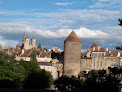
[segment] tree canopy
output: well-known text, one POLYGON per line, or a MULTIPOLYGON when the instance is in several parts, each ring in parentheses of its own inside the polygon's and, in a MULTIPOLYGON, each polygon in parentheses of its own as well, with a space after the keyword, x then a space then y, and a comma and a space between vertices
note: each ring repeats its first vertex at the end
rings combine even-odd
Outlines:
POLYGON ((51 87, 50 86, 53 82, 53 78, 50 72, 47 71, 43 69, 39 70, 41 71, 33 72, 32 71, 28 77, 25 82, 24 87, 25 88, 30 89, 28 88, 35 89, 43 89, 51 87))
POLYGON ((40 49, 41 49, 41 45, 40 42, 37 48, 40 49))
POLYGON ((120 18, 117 20, 121 23, 118 25, 122 26, 122 18, 120 18))
POLYGON ((65 76, 61 76, 63 77, 59 77, 56 81, 55 79, 54 84, 56 87, 57 88, 62 92, 67 91, 77 91, 81 89, 82 88, 81 81, 78 79, 74 77, 68 78, 70 77, 65 76))
POLYGON ((52 76, 50 73, 45 70, 41 70, 38 64, 35 59, 35 50, 32 55, 32 57, 31 61, 27 61, 27 62, 23 60, 17 61, 13 59, 15 58, 9 57, 11 56, 5 54, 2 52, 0 52, 0 88, 11 88, 16 87, 23 88, 24 85, 24 88, 46 88, 50 87, 50 86, 52 82, 53 81, 52 76), (29 83, 32 82, 32 84, 29 83), (38 85, 35 84, 40 84, 38 85), (28 85, 30 86, 27 86, 28 85), (32 86, 34 87, 31 87, 32 86))

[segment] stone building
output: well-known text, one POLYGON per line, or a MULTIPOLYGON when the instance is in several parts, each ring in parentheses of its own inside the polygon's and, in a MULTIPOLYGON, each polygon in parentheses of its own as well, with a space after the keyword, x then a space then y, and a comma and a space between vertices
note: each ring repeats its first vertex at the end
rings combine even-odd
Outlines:
POLYGON ((95 41, 92 46, 90 47, 92 48, 88 48, 83 54, 82 52, 81 61, 81 71, 90 70, 88 71, 95 70, 105 70, 109 68, 107 67, 114 66, 120 65, 120 61, 121 55, 120 57, 121 53, 119 51, 115 50, 108 50, 108 48, 105 49, 100 47, 100 45, 99 47, 95 41))
POLYGON ((73 30, 69 36, 68 36, 64 42, 64 72, 63 70, 64 74, 64 75, 71 76, 73 75, 74 76, 78 77, 78 75, 80 72, 80 65, 81 51, 81 42, 73 30))
POLYGON ((26 37, 26 33, 25 33, 23 38, 22 45, 22 49, 26 49, 25 50, 29 49, 36 48, 36 39, 34 38, 31 39, 31 45, 30 42, 30 38, 26 37))

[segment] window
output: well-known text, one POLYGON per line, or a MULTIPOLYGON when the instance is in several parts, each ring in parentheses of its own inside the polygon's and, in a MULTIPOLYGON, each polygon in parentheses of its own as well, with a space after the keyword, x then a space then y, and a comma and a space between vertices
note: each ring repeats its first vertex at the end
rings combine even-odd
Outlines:
POLYGON ((97 61, 99 61, 99 57, 97 57, 97 61))
POLYGON ((95 63, 94 61, 94 65, 95 67, 95 63))
POLYGON ((105 65, 106 67, 106 62, 105 65))
POLYGON ((101 63, 102 61, 102 56, 101 58, 101 63))
POLYGON ((102 67, 102 63, 101 61, 101 65, 102 67))
POLYGON ((97 62, 97 66, 99 66, 99 62, 97 62))
POLYGON ((94 60, 95 62, 95 58, 94 56, 94 60))
POLYGON ((99 54, 96 55, 99 56, 99 54))

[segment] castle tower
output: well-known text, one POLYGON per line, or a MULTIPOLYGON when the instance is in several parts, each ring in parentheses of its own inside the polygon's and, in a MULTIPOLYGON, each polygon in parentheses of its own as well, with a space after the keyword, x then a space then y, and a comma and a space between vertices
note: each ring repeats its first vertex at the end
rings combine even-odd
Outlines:
POLYGON ((24 49, 27 49, 25 50, 29 49, 29 40, 31 39, 27 38, 26 37, 24 44, 24 49))
POLYGON ((22 43, 23 45, 26 39, 26 31, 23 37, 22 43))
POLYGON ((72 76, 78 77, 78 75, 80 72, 80 65, 81 51, 81 42, 73 30, 69 36, 68 36, 64 42, 64 75, 69 76, 69 77, 72 76))
POLYGON ((36 47, 36 39, 34 37, 32 40, 32 48, 36 47))

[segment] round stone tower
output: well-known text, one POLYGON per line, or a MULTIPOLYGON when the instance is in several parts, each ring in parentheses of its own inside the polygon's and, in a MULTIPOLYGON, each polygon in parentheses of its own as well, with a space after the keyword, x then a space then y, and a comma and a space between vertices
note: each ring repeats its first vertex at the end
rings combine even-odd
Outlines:
POLYGON ((81 51, 81 42, 73 30, 69 36, 68 36, 64 42, 64 72, 63 70, 64 75, 69 76, 69 77, 72 76, 78 77, 78 75, 80 72, 80 65, 81 51))

